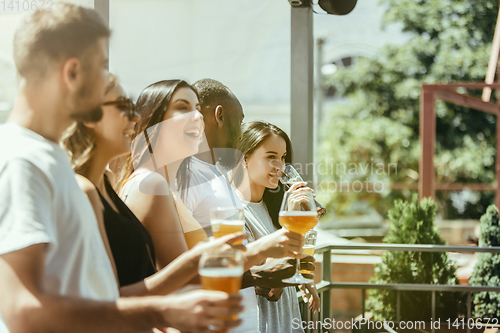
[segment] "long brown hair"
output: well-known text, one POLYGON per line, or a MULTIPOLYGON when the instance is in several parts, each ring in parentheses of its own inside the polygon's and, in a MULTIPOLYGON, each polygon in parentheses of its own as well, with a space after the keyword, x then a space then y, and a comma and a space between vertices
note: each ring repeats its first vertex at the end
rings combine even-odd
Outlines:
MULTIPOLYGON (((87 128, 82 121, 75 121, 75 123, 66 130, 62 136, 61 143, 68 152, 72 166, 76 173, 82 174, 89 164, 90 163, 95 151, 95 140, 93 135, 87 128)), ((118 77, 108 72, 108 80, 109 82, 105 90, 105 96, 116 87, 119 85, 118 77)))
MULTIPOLYGON (((142 118, 136 125, 136 130, 134 135, 130 154, 126 158, 124 165, 118 177, 117 188, 121 188, 135 169, 144 164, 148 157, 153 155, 153 148, 158 140, 159 129, 156 125, 162 122, 174 93, 181 88, 189 88, 198 96, 197 92, 188 82, 181 80, 163 80, 150 85, 143 90, 137 100, 136 105, 136 109, 142 118)), ((185 196, 185 191, 189 181, 189 170, 190 156, 182 162, 176 175, 178 182, 178 188, 183 190, 182 195, 185 196)), ((159 171, 162 167, 166 177, 168 176, 165 166, 155 166, 159 171)))
MULTIPOLYGON (((261 121, 251 121, 253 122, 246 123, 243 128, 242 139, 239 141, 238 148, 243 154, 245 159, 251 155, 262 143, 272 135, 276 135, 281 137, 285 140, 286 146, 285 164, 291 164, 293 159, 293 151, 291 141, 288 136, 283 130, 276 126, 267 122, 261 121)), ((281 203, 285 190, 284 185, 279 182, 277 189, 272 189, 266 188, 264 192, 263 199, 274 225, 278 228, 281 228, 278 222, 281 203)), ((236 184, 242 179, 241 169, 235 173, 234 179, 236 184)))

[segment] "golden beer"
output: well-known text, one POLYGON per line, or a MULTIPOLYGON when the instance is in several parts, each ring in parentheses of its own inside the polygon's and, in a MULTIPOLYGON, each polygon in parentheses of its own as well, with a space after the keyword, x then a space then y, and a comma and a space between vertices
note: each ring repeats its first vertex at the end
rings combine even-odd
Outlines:
POLYGON ((229 294, 237 294, 241 288, 241 284, 242 278, 243 273, 241 267, 222 267, 220 268, 205 268, 201 269, 199 273, 201 277, 202 287, 206 290, 214 290, 221 291, 225 292, 229 294))
MULTIPOLYGON (((244 220, 212 220, 212 232, 214 237, 217 238, 230 234, 239 232, 243 232, 244 228, 244 220)), ((234 243, 234 245, 241 245, 243 241, 239 241, 234 243)))
MULTIPOLYGON (((315 245, 306 245, 308 244, 304 245, 302 249, 302 253, 310 256, 314 256, 315 249, 315 245)), ((310 274, 311 272, 309 270, 303 269, 301 271, 302 274, 310 274)))
MULTIPOLYGON (((204 290, 210 290, 221 291, 225 292, 229 294, 238 294, 241 288, 243 271, 243 267, 215 267, 213 268, 203 268, 199 270, 199 272, 201 279, 201 283, 204 290)), ((239 316, 235 315, 231 320, 237 320, 239 316)), ((228 318, 220 317, 220 319, 230 319, 228 318)))
POLYGON ((304 235, 310 230, 315 227, 318 222, 317 212, 307 211, 284 211, 280 213, 279 220, 279 224, 288 230, 294 232, 304 235))

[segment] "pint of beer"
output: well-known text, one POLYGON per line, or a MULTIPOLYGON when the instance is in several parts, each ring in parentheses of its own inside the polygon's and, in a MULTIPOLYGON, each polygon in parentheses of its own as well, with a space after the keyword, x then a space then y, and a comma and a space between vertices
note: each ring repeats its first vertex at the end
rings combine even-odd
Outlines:
POLYGON ((229 294, 237 294, 241 288, 241 284, 243 272, 242 268, 238 267, 224 267, 222 268, 208 268, 200 269, 199 272, 203 289, 208 290, 214 290, 223 291, 229 294))
POLYGON ((318 219, 316 211, 282 211, 279 215, 279 224, 288 230, 294 232, 304 235, 310 230, 318 223, 318 219))
MULTIPOLYGON (((243 232, 244 228, 244 219, 243 210, 238 208, 230 207, 225 208, 216 208, 211 210, 211 224, 213 236, 217 238, 221 237, 225 235, 234 233, 239 232, 243 232)), ((239 241, 234 243, 234 245, 241 245, 243 241, 239 241)))
MULTIPOLYGON (((199 272, 203 289, 221 291, 231 294, 238 294, 241 287, 242 278, 244 271, 244 261, 241 251, 233 249, 220 252, 218 251, 211 251, 203 253, 200 259, 199 268, 199 272)), ((237 320, 237 316, 236 316, 231 320, 237 320)), ((229 319, 227 318, 221 318, 222 319, 229 319)))

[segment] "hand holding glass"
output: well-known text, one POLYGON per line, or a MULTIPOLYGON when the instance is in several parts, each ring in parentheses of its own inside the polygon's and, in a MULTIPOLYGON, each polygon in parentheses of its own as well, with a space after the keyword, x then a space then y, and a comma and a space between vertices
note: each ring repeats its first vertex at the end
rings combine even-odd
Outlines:
MULTIPOLYGON (((199 274, 201 278, 201 282, 203 289, 221 291, 231 294, 238 294, 241 287, 242 278, 244 271, 244 262, 242 252, 234 249, 229 249, 224 251, 209 251, 202 254, 199 264, 199 274)), ((235 316, 231 318, 219 317, 223 320, 231 320, 235 321, 239 318, 235 316)))
MULTIPOLYGON (((283 184, 288 188, 290 188, 294 183, 303 182, 304 182, 301 176, 291 164, 289 164, 285 166, 285 167, 282 171, 282 175, 280 178, 281 183, 283 184)), ((315 204, 316 204, 318 216, 318 219, 321 219, 326 213, 326 208, 314 199, 315 204)))

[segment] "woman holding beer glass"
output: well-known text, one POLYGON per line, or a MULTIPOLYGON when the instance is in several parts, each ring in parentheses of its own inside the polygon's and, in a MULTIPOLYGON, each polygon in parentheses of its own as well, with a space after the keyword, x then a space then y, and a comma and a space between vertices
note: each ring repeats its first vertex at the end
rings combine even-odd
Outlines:
MULTIPOLYGON (((287 134, 276 126, 265 122, 255 121, 246 124, 238 148, 244 155, 243 168, 234 174, 234 181, 238 188, 238 193, 250 193, 250 198, 242 198, 245 205, 245 216, 246 228, 250 241, 256 240, 275 231, 280 228, 279 220, 281 215, 288 215, 279 213, 284 193, 283 188, 279 187, 281 172, 285 164, 292 162, 292 151, 291 142, 287 134)), ((302 329, 294 330, 291 324, 293 318, 300 318, 298 303, 294 287, 287 287, 283 289, 272 289, 270 293, 282 293, 280 299, 276 302, 270 302, 263 297, 258 297, 259 313, 259 320, 261 332, 302 332, 302 329)), ((307 183, 295 183, 287 193, 287 202, 291 202, 290 210, 298 210, 301 206, 310 202, 312 189, 305 187, 307 183)), ((319 298, 313 283, 300 287, 306 302, 307 298, 305 288, 309 290, 312 296, 309 300, 309 308, 315 311, 319 311, 319 298)), ((303 235, 316 224, 301 228, 291 228, 290 231, 298 232, 303 235)), ((311 205, 314 206, 314 200, 311 205)))
MULTIPOLYGON (((132 295, 137 296, 151 294, 164 295, 181 287, 197 274, 198 259, 202 252, 212 248, 216 249, 224 245, 228 239, 202 244, 179 258, 169 266, 157 273, 155 262, 155 247, 148 231, 118 196, 113 188, 105 166, 115 158, 130 152, 131 136, 134 132, 134 126, 140 118, 133 104, 128 98, 114 75, 109 74, 109 83, 106 89, 103 107, 103 117, 98 123, 76 122, 65 134, 61 142, 69 153, 72 164, 76 172, 79 185, 88 196, 95 211, 107 250, 115 269, 121 290, 122 295, 132 295)), ((240 241, 241 237, 230 237, 232 241, 240 241)))
MULTIPOLYGON (((146 87, 138 98, 136 107, 141 119, 136 126, 130 153, 123 168, 118 181, 122 198, 151 234, 156 251, 156 263, 160 269, 199 242, 206 239, 206 234, 199 223, 192 217, 184 204, 171 192, 170 185, 174 185, 181 198, 187 194, 190 174, 189 169, 190 157, 198 152, 204 129, 203 121, 196 91, 187 82, 180 80, 163 80, 146 87)), ((253 244, 246 252, 246 264, 256 263, 263 257, 281 257, 288 256, 303 243, 304 239, 276 234, 257 244, 253 244)))

